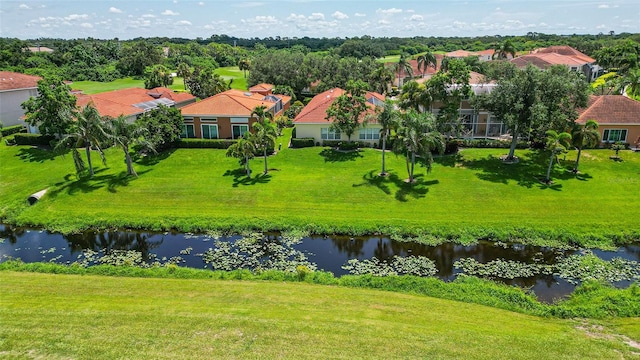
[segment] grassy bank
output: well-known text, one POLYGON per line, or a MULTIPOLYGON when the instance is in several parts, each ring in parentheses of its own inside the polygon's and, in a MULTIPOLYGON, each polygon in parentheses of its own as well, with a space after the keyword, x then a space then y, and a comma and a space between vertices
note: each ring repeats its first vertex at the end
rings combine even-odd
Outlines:
POLYGON ((22 273, 1 271, 0 279, 0 355, 9 358, 35 357, 108 359, 117 358, 397 358, 552 359, 605 359, 636 356, 623 334, 633 338, 639 319, 601 320, 597 322, 540 318, 481 306, 406 294, 297 283, 242 281, 117 278, 110 277, 22 273))
MULTIPOLYGON (((269 158, 270 174, 247 179, 235 158, 226 158, 224 150, 202 149, 180 149, 142 160, 135 165, 140 178, 127 178, 121 152, 115 149, 107 151, 108 166, 103 166, 95 155, 96 175, 91 179, 76 179, 71 156, 54 156, 50 152, 28 147, 6 147, 3 143, 0 147, 2 174, 0 185, 0 216, 12 223, 41 225, 66 232, 89 227, 128 227, 160 230, 174 228, 185 231, 200 231, 210 229, 241 231, 245 229, 274 230, 301 228, 315 233, 384 234, 430 234, 421 238, 426 241, 444 240, 466 242, 481 238, 558 245, 572 241, 588 246, 610 246, 617 242, 638 240, 639 235, 637 191, 639 183, 640 154, 622 152, 623 162, 609 160, 611 150, 590 150, 583 153, 581 173, 577 176, 558 166, 552 173, 554 185, 542 185, 537 179, 545 173, 547 154, 526 150, 518 151, 520 164, 504 165, 497 158, 506 151, 499 149, 465 149, 456 156, 438 158, 430 175, 418 167, 418 184, 405 184, 406 173, 404 159, 391 155, 387 157, 391 176, 380 179, 380 151, 369 149, 355 153, 337 153, 327 148, 285 149, 269 158), (50 190, 35 206, 28 206, 25 200, 28 195, 45 188, 50 190)), ((259 174, 264 159, 256 158, 250 162, 255 174, 259 174)), ((569 168, 576 154, 571 151, 562 165, 569 168)), ((278 141, 287 144, 287 138, 278 141)))

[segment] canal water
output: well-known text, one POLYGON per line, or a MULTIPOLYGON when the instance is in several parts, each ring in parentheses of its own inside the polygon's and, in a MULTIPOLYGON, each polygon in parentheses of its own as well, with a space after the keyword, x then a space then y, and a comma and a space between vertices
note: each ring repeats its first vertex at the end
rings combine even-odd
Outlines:
MULTIPOLYGON (((337 276, 347 274, 342 268, 350 259, 370 259, 374 257, 383 260, 398 256, 425 256, 434 261, 438 271, 435 276, 446 281, 454 280, 461 271, 454 268, 454 263, 463 258, 472 258, 481 263, 499 259, 530 263, 535 259, 546 264, 553 264, 556 260, 579 252, 579 250, 560 250, 543 247, 482 241, 476 244, 467 246, 447 243, 436 246, 432 246, 411 242, 395 241, 383 236, 355 237, 343 236, 309 236, 293 247, 306 254, 310 262, 315 263, 320 270, 330 271, 337 276)), ((19 258, 25 262, 44 262, 71 263, 77 260, 86 248, 100 253, 112 250, 133 250, 141 252, 144 258, 151 254, 161 261, 178 256, 182 258, 181 266, 196 268, 208 268, 201 255, 214 246, 214 238, 210 236, 178 233, 162 233, 127 231, 96 232, 90 231, 80 234, 64 235, 36 229, 18 228, 0 224, 0 262, 10 258, 19 258)), ((505 283, 532 290, 541 301, 549 302, 564 297, 573 291, 575 285, 553 275, 537 275, 532 277, 500 280, 505 283)), ((593 250, 594 255, 608 261, 616 257, 640 262, 640 243, 621 247, 615 251, 593 250)), ((234 241, 241 236, 219 237, 223 241, 234 241)), ((615 286, 628 286, 630 282, 624 280, 615 286)))

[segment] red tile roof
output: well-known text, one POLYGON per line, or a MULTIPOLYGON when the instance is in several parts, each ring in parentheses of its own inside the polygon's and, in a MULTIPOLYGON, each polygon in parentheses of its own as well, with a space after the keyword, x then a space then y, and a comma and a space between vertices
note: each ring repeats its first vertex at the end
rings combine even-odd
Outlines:
POLYGON ((566 56, 574 57, 576 59, 584 63, 594 63, 596 60, 581 52, 569 46, 552 46, 545 48, 540 48, 533 51, 533 53, 537 54, 548 53, 554 53, 566 56))
POLYGON ((591 96, 589 100, 589 104, 587 108, 582 110, 577 122, 580 123, 586 123, 587 120, 595 120, 601 125, 610 125, 623 124, 636 125, 640 126, 640 102, 621 95, 603 95, 599 96, 591 96))
POLYGON ((478 55, 477 53, 464 50, 457 50, 450 52, 446 53, 446 56, 452 58, 461 58, 471 56, 478 55))
POLYGON ((249 89, 250 92, 267 92, 272 91, 274 86, 270 84, 262 83, 254 85, 250 88, 249 89))
MULTIPOLYGON (((245 92, 239 90, 231 89, 202 100, 196 103, 190 104, 181 109, 183 116, 213 115, 222 116, 249 116, 257 106, 265 106, 269 109, 276 104, 265 97, 266 96, 257 93, 245 92)), ((270 95, 281 99, 283 105, 291 101, 291 97, 283 95, 270 95)))
POLYGON ((7 71, 0 71, 0 91, 13 90, 24 89, 37 88, 37 82, 43 78, 37 76, 27 75, 25 74, 7 71))
MULTIPOLYGON (((307 104, 294 120, 294 123, 328 123, 326 111, 336 98, 346 93, 346 91, 339 88, 333 88, 317 95, 307 104)), ((374 92, 368 92, 364 95, 367 100, 374 98, 381 101, 385 101, 385 96, 374 92)), ((373 112, 374 105, 369 103, 367 104, 373 112)))
POLYGON ((175 102, 177 106, 186 102, 195 101, 195 97, 187 93, 176 93, 169 89, 162 87, 158 87, 150 90, 139 88, 130 88, 89 95, 85 94, 74 94, 77 98, 77 105, 81 107, 93 102, 99 113, 103 116, 117 117, 121 115, 128 116, 143 113, 144 109, 133 105, 151 101, 162 98, 175 102))

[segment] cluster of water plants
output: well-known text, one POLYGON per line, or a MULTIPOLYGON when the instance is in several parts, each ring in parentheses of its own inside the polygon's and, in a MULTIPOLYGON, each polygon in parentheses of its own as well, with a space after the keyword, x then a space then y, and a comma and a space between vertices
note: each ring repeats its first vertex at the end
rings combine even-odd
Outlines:
POLYGON ((378 258, 367 259, 363 260, 353 259, 348 260, 346 264, 341 267, 349 272, 350 274, 359 275, 369 274, 375 276, 410 275, 428 277, 432 276, 437 273, 437 269, 433 260, 423 256, 413 256, 403 257, 395 255, 390 261, 379 260, 378 258))
POLYGON ((130 250, 114 250, 97 252, 89 249, 85 249, 74 263, 75 264, 85 267, 96 265, 127 266, 132 267, 146 268, 159 267, 171 265, 178 265, 184 261, 182 257, 178 256, 158 259, 156 255, 151 253, 145 256, 140 251, 130 250))
POLYGON ((510 279, 531 277, 538 275, 554 275, 570 283, 575 284, 589 280, 602 281, 610 283, 622 281, 632 281, 640 279, 640 267, 638 262, 615 257, 610 261, 601 259, 586 249, 583 254, 576 254, 565 257, 559 257, 555 264, 547 264, 539 262, 527 263, 510 260, 498 259, 485 263, 481 263, 472 258, 460 259, 453 264, 456 269, 461 269, 464 274, 488 278, 510 279))

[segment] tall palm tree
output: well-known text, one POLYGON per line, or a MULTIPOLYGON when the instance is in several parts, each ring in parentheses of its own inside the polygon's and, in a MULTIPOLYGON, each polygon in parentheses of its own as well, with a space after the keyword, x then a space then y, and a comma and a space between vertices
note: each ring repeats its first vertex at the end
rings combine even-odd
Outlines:
POLYGON ((420 84, 415 81, 409 81, 402 87, 402 91, 400 98, 399 107, 402 109, 413 109, 419 112, 424 112, 431 104, 432 97, 430 92, 424 84, 420 84))
POLYGON ((428 174, 431 170, 433 161, 431 149, 437 150, 441 154, 444 150, 444 141, 442 136, 439 132, 435 131, 435 116, 431 113, 419 113, 414 110, 410 110, 401 117, 400 125, 397 131, 397 137, 394 143, 394 151, 405 155, 407 170, 409 175, 408 182, 413 184, 414 180, 415 159, 418 155, 425 160, 428 174))
POLYGON ((131 146, 135 144, 141 145, 145 148, 156 152, 152 144, 144 138, 148 130, 139 125, 139 123, 129 123, 124 115, 120 115, 119 117, 111 120, 110 125, 109 134, 117 146, 118 146, 123 150, 127 167, 127 175, 131 176, 138 177, 137 173, 133 167, 133 162, 129 151, 131 146))
POLYGON ((251 69, 251 61, 247 58, 243 58, 239 60, 238 65, 239 69, 243 71, 244 73, 244 77, 246 80, 246 71, 251 69))
POLYGON ((253 140, 253 136, 248 132, 239 137, 236 142, 227 149, 226 156, 238 158, 243 164, 248 178, 252 177, 251 176, 250 163, 249 165, 250 159, 254 158, 254 152, 256 148, 255 144, 253 140))
POLYGON ((431 51, 427 51, 427 52, 417 57, 418 69, 422 71, 422 77, 424 77, 425 73, 429 66, 433 67, 434 71, 436 69, 437 65, 437 60, 435 56, 431 51))
POLYGON ((383 64, 379 64, 377 68, 372 72, 371 76, 371 80, 374 85, 374 90, 382 94, 388 94, 390 86, 393 83, 394 75, 393 69, 383 64))
POLYGON ((573 145, 578 151, 578 152, 573 172, 577 174, 578 170, 579 163, 581 156, 581 152, 584 147, 593 147, 597 145, 600 140, 600 136, 598 130, 599 124, 594 120, 587 120, 584 126, 576 125, 572 133, 572 141, 573 145))
POLYGON ((493 48, 495 51, 493 55, 492 54, 492 59, 508 59, 508 55, 510 55, 514 58, 517 50, 511 40, 505 40, 504 42, 496 44, 493 48))
POLYGON ((380 131, 380 135, 382 139, 382 167, 381 171, 380 176, 385 176, 387 175, 385 163, 386 143, 388 137, 392 129, 396 128, 397 124, 399 120, 400 116, 399 112, 395 108, 393 101, 386 99, 382 111, 377 114, 377 122, 381 127, 380 131))
POLYGON ((85 170, 84 163, 77 148, 84 145, 90 177, 94 175, 93 165, 91 159, 91 148, 95 147, 101 156, 102 162, 106 164, 106 160, 103 152, 100 146, 103 140, 107 139, 107 134, 104 129, 104 123, 97 109, 90 103, 83 108, 76 115, 76 120, 72 125, 68 134, 64 135, 56 147, 58 149, 67 145, 72 144, 71 149, 77 174, 85 170))
POLYGON ((545 179, 545 181, 548 185, 551 182, 550 175, 554 160, 560 152, 565 152, 570 147, 571 141, 571 134, 566 132, 558 133, 554 130, 549 130, 546 132, 547 140, 546 149, 551 151, 550 159, 545 179))
POLYGON ((271 121, 272 118, 273 120, 273 114, 269 111, 265 105, 260 105, 255 107, 250 115, 250 117, 255 117, 257 120, 257 122, 263 123, 268 120, 271 121))
POLYGON ((178 64, 177 69, 177 75, 183 78, 183 82, 185 91, 187 90, 187 83, 186 79, 190 77, 192 73, 191 69, 187 63, 183 62, 182 62, 178 64))
POLYGON ((401 54, 399 60, 397 64, 395 64, 395 70, 398 74, 398 87, 402 87, 402 77, 403 73, 410 77, 414 76, 413 75, 413 69, 409 59, 408 58, 405 54, 401 54))
POLYGON ((276 142, 277 134, 276 124, 269 121, 263 122, 257 122, 252 125, 254 131, 253 140, 256 148, 260 148, 263 150, 264 162, 264 174, 268 174, 267 153, 267 149, 270 147, 274 147, 276 142))

